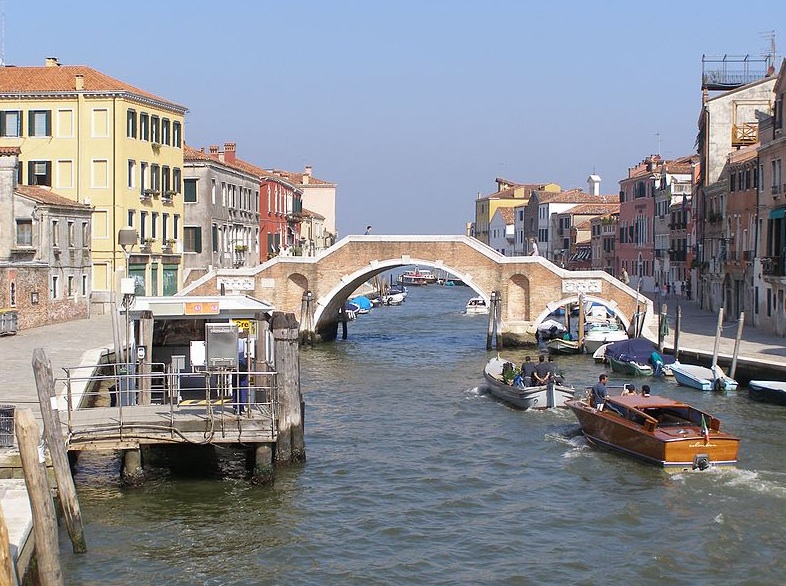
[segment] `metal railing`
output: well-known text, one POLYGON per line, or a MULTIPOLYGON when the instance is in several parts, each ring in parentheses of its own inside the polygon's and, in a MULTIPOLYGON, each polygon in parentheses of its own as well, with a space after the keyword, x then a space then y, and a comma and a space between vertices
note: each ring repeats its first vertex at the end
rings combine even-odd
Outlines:
MULTIPOLYGON (((64 388, 58 399, 58 409, 66 414, 65 424, 71 440, 88 435, 95 441, 105 438, 136 439, 160 439, 167 436, 173 441, 192 441, 181 430, 184 421, 197 417, 207 422, 207 429, 223 429, 226 419, 254 422, 255 429, 264 429, 271 439, 276 437, 279 412, 277 373, 273 371, 242 371, 234 370, 179 372, 162 363, 146 363, 149 372, 126 372, 126 363, 112 363, 99 366, 64 367, 65 377, 56 380, 56 388, 64 388)), ((206 433, 200 443, 210 443, 206 433)))

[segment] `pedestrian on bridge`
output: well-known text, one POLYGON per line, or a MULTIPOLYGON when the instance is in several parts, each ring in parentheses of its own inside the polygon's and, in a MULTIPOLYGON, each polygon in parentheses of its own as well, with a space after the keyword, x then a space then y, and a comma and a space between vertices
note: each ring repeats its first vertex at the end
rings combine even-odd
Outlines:
POLYGON ((370 235, 372 230, 372 226, 370 225, 368 225, 364 234, 365 235, 370 235))

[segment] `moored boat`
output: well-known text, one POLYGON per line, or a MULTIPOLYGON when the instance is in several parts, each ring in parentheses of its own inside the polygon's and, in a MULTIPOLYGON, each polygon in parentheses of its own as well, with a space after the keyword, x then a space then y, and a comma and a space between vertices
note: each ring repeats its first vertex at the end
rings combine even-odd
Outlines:
POLYGON ((605 354, 606 359, 614 372, 634 376, 671 375, 670 367, 675 361, 673 357, 660 355, 652 342, 644 338, 633 338, 610 344, 606 347, 605 354))
POLYGON ((704 391, 714 390, 725 391, 732 391, 737 389, 737 381, 725 375, 720 367, 717 364, 710 368, 698 365, 677 363, 671 365, 671 370, 678 384, 704 391))
POLYGON ((554 338, 547 341, 546 344, 549 353, 558 354, 577 354, 581 352, 581 347, 578 341, 569 339, 559 338, 554 338))
POLYGON ((786 405, 786 382, 774 380, 751 380, 748 384, 749 397, 754 401, 774 404, 779 405, 786 405))
POLYGON ((702 470, 715 466, 734 466, 737 462, 739 438, 721 431, 718 419, 688 404, 660 396, 634 395, 608 397, 600 409, 593 408, 586 400, 570 400, 566 404, 576 415, 584 435, 591 444, 617 451, 645 462, 671 470, 702 470))
POLYGON ((402 285, 420 286, 430 284, 432 281, 433 274, 429 270, 427 274, 418 269, 413 270, 408 270, 399 275, 397 279, 397 282, 402 285))
POLYGON ((504 371, 511 372, 514 368, 514 364, 498 356, 489 360, 484 369, 485 387, 491 395, 497 399, 518 409, 543 409, 566 406, 566 401, 574 399, 575 391, 572 387, 568 387, 561 384, 553 384, 534 386, 518 386, 513 383, 513 376, 504 376, 504 371))
POLYGON ((597 322, 589 322, 586 327, 584 338, 584 348, 587 353, 594 353, 601 345, 622 341, 628 339, 628 333, 615 321, 601 321, 597 322))

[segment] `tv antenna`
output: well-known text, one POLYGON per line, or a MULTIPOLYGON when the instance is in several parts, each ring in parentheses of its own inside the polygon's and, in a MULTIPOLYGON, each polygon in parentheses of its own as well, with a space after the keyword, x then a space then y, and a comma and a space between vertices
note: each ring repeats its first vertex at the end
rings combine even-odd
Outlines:
POLYGON ((760 33, 760 36, 764 38, 768 41, 768 45, 763 55, 766 60, 768 68, 776 66, 777 57, 776 40, 776 34, 775 30, 771 30, 760 33))
POLYGON ((2 13, 0 17, 0 67, 5 66, 4 53, 5 29, 5 0, 2 0, 2 13))

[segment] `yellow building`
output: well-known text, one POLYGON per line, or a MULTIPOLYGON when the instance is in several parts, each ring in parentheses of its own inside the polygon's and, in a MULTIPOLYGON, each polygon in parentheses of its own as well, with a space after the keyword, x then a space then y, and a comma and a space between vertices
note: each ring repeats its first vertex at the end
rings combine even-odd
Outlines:
POLYGON ((512 182, 501 178, 496 178, 497 188, 496 192, 487 196, 482 196, 479 192, 475 204, 475 238, 486 244, 490 243, 489 225, 497 209, 504 208, 513 208, 527 204, 531 192, 535 190, 554 192, 562 191, 557 183, 535 184, 525 184, 512 182))
POLYGON ((85 66, 61 66, 56 59, 48 58, 44 67, 0 67, 0 147, 17 146, 21 149, 17 178, 18 184, 48 187, 73 201, 91 205, 94 209, 91 235, 93 308, 97 310, 106 309, 114 297, 120 278, 126 274, 136 279, 138 294, 171 295, 182 285, 181 254, 190 244, 181 240, 183 211, 182 180, 185 107, 168 101, 85 66), (118 230, 129 225, 137 231, 140 241, 124 253, 117 241, 118 230))

